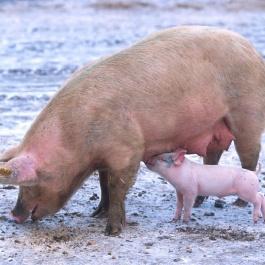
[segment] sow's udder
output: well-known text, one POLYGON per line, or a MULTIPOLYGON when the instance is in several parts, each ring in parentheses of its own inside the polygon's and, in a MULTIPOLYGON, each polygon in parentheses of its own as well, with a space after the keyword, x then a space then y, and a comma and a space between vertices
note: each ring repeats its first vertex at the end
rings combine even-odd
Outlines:
POLYGON ((232 133, 225 120, 220 120, 222 121, 217 122, 211 130, 191 139, 187 142, 183 142, 185 143, 178 147, 180 147, 186 150, 190 154, 197 154, 201 156, 205 156, 207 152, 217 152, 225 150, 227 150, 233 140, 236 140, 235 136, 232 133))

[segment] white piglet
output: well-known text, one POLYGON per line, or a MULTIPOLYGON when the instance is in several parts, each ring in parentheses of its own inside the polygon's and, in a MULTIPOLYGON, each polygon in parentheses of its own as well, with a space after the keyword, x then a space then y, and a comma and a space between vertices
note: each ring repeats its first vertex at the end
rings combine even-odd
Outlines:
POLYGON ((204 165, 193 162, 185 157, 186 150, 178 149, 172 153, 165 153, 149 159, 146 165, 149 169, 161 175, 175 187, 178 201, 177 204, 177 209, 173 220, 179 220, 181 217, 183 206, 184 208, 184 215, 183 222, 187 224, 191 216, 191 210, 197 196, 216 196, 220 198, 231 195, 236 195, 242 199, 253 204, 254 208, 253 215, 254 223, 258 222, 260 211, 260 209, 265 220, 265 202, 264 195, 258 191, 259 189, 259 181, 257 176, 260 172, 261 168, 260 163, 258 170, 254 172, 238 167, 215 165, 204 165))

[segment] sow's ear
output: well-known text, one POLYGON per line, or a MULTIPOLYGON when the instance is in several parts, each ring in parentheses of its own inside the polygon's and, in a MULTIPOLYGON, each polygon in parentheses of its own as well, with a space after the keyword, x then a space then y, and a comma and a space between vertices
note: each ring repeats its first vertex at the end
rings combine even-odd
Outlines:
POLYGON ((0 155, 0 162, 6 162, 10 160, 16 156, 17 154, 17 152, 18 146, 16 146, 14 147, 6 150, 1 154, 0 155))
POLYGON ((20 155, 6 162, 0 162, 0 184, 9 184, 23 186, 31 186, 36 185, 38 181, 36 171, 36 161, 29 156, 25 155, 20 155))
POLYGON ((185 159, 185 155, 187 152, 187 151, 182 149, 180 150, 176 150, 176 153, 175 151, 172 158, 175 162, 174 163, 174 165, 181 165, 185 159))

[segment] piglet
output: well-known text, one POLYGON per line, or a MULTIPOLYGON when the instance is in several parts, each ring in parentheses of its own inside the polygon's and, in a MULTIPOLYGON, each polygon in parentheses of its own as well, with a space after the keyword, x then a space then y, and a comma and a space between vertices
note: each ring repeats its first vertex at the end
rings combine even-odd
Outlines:
POLYGON ((216 196, 220 198, 231 195, 237 195, 242 199, 253 204, 254 208, 253 215, 254 223, 257 223, 259 218, 260 210, 261 209, 264 220, 265 218, 265 204, 264 195, 258 191, 259 187, 258 175, 261 169, 260 163, 258 170, 254 172, 238 167, 214 165, 203 165, 191 161, 185 157, 186 150, 178 149, 175 152, 158 155, 148 160, 146 164, 149 169, 161 175, 175 187, 178 201, 175 215, 173 219, 175 221, 179 220, 181 216, 183 207, 184 205, 184 214, 183 223, 188 223, 191 216, 191 210, 197 195, 206 196, 216 196))

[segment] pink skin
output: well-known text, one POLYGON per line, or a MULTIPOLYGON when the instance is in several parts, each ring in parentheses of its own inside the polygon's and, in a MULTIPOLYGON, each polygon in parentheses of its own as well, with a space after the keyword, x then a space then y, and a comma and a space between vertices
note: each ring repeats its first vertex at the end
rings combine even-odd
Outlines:
POLYGON ((11 210, 9 213, 9 214, 15 221, 16 223, 21 224, 26 220, 28 216, 22 217, 24 216, 15 216, 11 210))
POLYGON ((248 202, 252 203, 254 207, 253 216, 254 223, 258 222, 260 211, 260 209, 265 220, 265 202, 264 195, 258 191, 259 187, 259 183, 257 175, 260 173, 260 164, 258 170, 255 172, 236 167, 229 167, 217 165, 202 165, 191 161, 183 156, 186 154, 186 150, 178 149, 175 152, 158 155, 150 159, 146 164, 149 169, 161 175, 175 187, 178 201, 177 205, 177 209, 173 220, 180 220, 183 208, 184 206, 184 213, 183 222, 187 224, 191 216, 191 210, 197 196, 216 196, 220 198, 231 195, 236 195, 240 198, 248 202))

